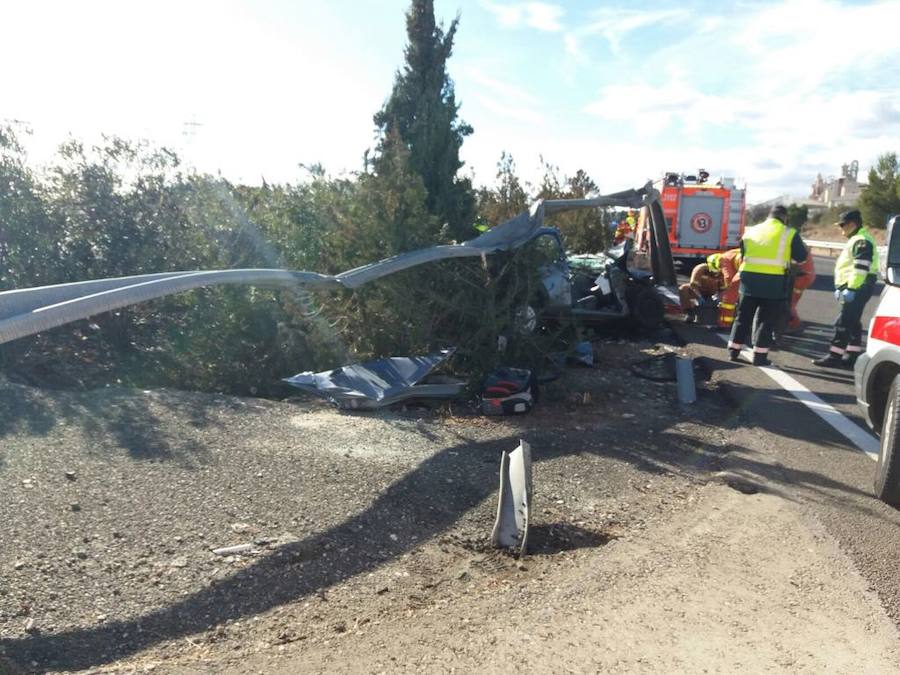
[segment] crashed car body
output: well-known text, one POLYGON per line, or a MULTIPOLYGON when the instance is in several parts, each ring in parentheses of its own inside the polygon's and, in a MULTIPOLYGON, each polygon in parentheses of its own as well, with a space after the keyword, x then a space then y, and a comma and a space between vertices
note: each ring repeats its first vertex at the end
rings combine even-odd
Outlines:
POLYGON ((535 300, 534 314, 545 319, 569 319, 586 326, 595 326, 628 319, 642 328, 654 328, 663 321, 665 310, 663 299, 654 284, 655 278, 652 271, 637 269, 628 264, 633 252, 633 241, 629 239, 603 253, 583 255, 567 255, 559 230, 545 227, 536 232, 532 243, 542 255, 544 261, 539 270, 542 285, 540 297, 535 300))

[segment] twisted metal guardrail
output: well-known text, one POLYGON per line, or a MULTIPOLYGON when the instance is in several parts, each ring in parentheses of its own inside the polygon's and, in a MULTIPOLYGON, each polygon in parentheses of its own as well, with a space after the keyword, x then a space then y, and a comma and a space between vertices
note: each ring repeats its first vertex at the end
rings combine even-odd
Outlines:
POLYGON ((322 288, 340 286, 334 278, 310 272, 293 272, 285 270, 246 269, 236 270, 174 272, 80 282, 10 291, 0 293, 0 344, 95 315, 181 292, 209 286, 236 284, 289 288, 303 287, 322 288))
POLYGON ((831 250, 840 250, 844 248, 844 244, 839 242, 803 239, 804 243, 808 248, 817 248, 831 250))
MULTIPOLYGON (((805 245, 811 250, 817 249, 826 251, 830 257, 837 256, 844 248, 846 243, 818 240, 804 240, 805 245)), ((879 273, 883 279, 887 273, 887 246, 879 246, 878 251, 880 260, 879 269, 879 273)))
POLYGON ((464 243, 438 246, 405 253, 335 275, 275 269, 255 269, 180 271, 95 280, 0 292, 0 344, 102 313, 197 288, 237 284, 290 289, 322 290, 343 288, 352 289, 393 273, 426 263, 450 258, 482 256, 519 247, 531 239, 542 226, 545 215, 569 210, 610 206, 650 207, 656 215, 654 219, 662 223, 658 192, 649 183, 643 187, 590 199, 556 200, 540 200, 529 210, 464 243))
MULTIPOLYGON (((845 246, 847 242, 839 242, 819 240, 812 240, 804 239, 804 243, 807 247, 816 248, 841 251, 845 246)), ((878 246, 878 250, 880 254, 884 254, 887 250, 887 246, 878 246)))

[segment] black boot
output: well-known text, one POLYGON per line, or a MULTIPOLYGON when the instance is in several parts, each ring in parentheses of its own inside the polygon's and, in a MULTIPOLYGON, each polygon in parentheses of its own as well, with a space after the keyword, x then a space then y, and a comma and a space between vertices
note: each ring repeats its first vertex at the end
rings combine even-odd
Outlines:
POLYGON ((757 366, 766 366, 771 364, 766 354, 762 353, 753 353, 752 365, 757 366))
POLYGON ((841 356, 833 352, 829 352, 826 356, 812 360, 812 364, 820 367, 837 368, 843 368, 845 367, 841 356))
POLYGON ((846 352, 843 356, 841 360, 842 362, 842 366, 848 369, 852 369, 859 355, 859 352, 846 352))
POLYGON ((738 362, 740 355, 740 349, 729 349, 729 360, 733 362, 738 362))

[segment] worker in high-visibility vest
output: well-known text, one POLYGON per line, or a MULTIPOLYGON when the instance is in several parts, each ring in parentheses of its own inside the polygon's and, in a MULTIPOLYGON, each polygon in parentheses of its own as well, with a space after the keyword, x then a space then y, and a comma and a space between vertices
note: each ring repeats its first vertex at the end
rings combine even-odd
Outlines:
POLYGON ((871 296, 876 283, 879 266, 879 256, 876 242, 862 223, 862 218, 858 209, 842 213, 837 224, 848 241, 837 260, 834 272, 835 296, 840 304, 840 311, 834 325, 834 333, 829 352, 826 356, 813 360, 814 365, 829 367, 852 367, 862 350, 861 342, 862 330, 861 317, 866 303, 871 296))
POLYGON ((630 211, 628 215, 619 222, 614 234, 614 244, 620 244, 626 239, 633 239, 636 225, 636 220, 634 216, 634 212, 630 211))
POLYGON ((737 361, 752 328, 755 316, 757 320, 756 332, 753 336, 753 365, 767 365, 774 329, 787 298, 790 265, 792 260, 803 261, 807 259, 808 252, 797 231, 787 226, 787 210, 783 205, 776 205, 771 211, 768 220, 745 230, 740 243, 742 261, 739 269, 741 277, 739 302, 728 345, 729 357, 732 361, 737 361))
POLYGON ((734 321, 736 307, 738 302, 740 286, 740 274, 739 269, 741 262, 741 253, 739 248, 735 248, 718 255, 718 264, 722 274, 722 289, 718 295, 718 328, 731 328, 734 321))

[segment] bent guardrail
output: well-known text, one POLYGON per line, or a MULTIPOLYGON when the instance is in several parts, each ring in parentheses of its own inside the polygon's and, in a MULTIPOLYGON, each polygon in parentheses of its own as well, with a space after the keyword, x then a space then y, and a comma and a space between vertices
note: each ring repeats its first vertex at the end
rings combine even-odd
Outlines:
POLYGON ((312 272, 271 269, 207 270, 170 272, 86 281, 0 292, 0 344, 103 313, 197 288, 238 284, 290 289, 323 290, 343 288, 352 289, 388 275, 430 262, 461 257, 476 257, 516 248, 528 242, 542 226, 545 214, 578 209, 612 206, 625 206, 659 208, 659 194, 649 182, 645 187, 589 199, 555 200, 539 200, 529 210, 464 243, 436 246, 401 254, 334 275, 326 275, 312 272))

